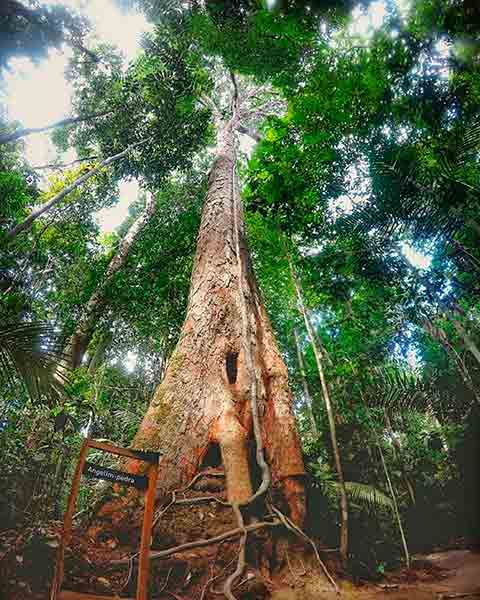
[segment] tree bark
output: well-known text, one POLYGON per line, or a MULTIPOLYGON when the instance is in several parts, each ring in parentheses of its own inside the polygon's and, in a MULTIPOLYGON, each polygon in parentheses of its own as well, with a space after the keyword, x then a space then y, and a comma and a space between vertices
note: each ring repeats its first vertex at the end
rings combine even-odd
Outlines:
POLYGON ((10 133, 0 135, 0 145, 1 145, 15 141, 21 138, 34 133, 39 133, 63 126, 69 125, 92 120, 106 115, 111 113, 111 111, 105 111, 103 112, 89 115, 66 118, 43 127, 29 128, 24 128, 18 129, 10 133))
POLYGON ((145 208, 139 216, 133 223, 121 241, 117 252, 111 260, 101 283, 96 289, 90 298, 83 311, 74 333, 67 345, 66 354, 69 359, 70 367, 74 369, 80 366, 100 316, 104 309, 107 301, 106 291, 114 275, 124 266, 131 248, 137 237, 155 213, 156 204, 154 196, 149 193, 145 208))
POLYGON ((304 392, 305 402, 313 434, 315 438, 319 438, 319 434, 313 411, 312 404, 312 400, 310 392, 306 375, 303 357, 302 352, 300 345, 299 336, 297 328, 295 326, 294 330, 294 336, 297 355, 300 373, 302 381, 304 392))
POLYGON ((471 391, 478 404, 480 404, 480 396, 479 396, 472 378, 467 367, 459 354, 449 341, 446 332, 440 327, 436 325, 428 318, 421 318, 420 323, 422 328, 434 341, 438 341, 445 351, 448 357, 452 359, 457 368, 462 379, 467 388, 471 391))
POLYGON ((415 506, 416 502, 415 492, 411 481, 406 472, 401 455, 402 451, 401 445, 398 440, 393 429, 389 415, 387 410, 385 407, 384 411, 385 421, 385 425, 391 439, 394 456, 397 456, 397 452, 400 459, 400 468, 404 482, 410 497, 411 503, 415 506))
POLYGON ((407 543, 398 507, 396 495, 391 481, 385 459, 383 453, 381 449, 380 444, 377 443, 377 447, 379 451, 387 483, 388 488, 391 496, 394 508, 394 515, 397 521, 404 551, 407 570, 410 568, 410 557, 407 543))
POLYGON ((480 350, 474 341, 460 322, 460 321, 453 316, 448 310, 446 313, 447 317, 451 322, 457 333, 462 340, 465 346, 469 351, 475 359, 480 366, 480 350))
POLYGON ((313 349, 319 375, 323 398, 325 403, 329 425, 330 434, 340 492, 341 525, 340 542, 340 554, 343 562, 345 565, 348 557, 348 500, 343 473, 341 458, 336 435, 336 427, 334 410, 331 402, 330 395, 324 372, 322 359, 323 359, 322 353, 316 341, 316 334, 312 326, 310 319, 303 301, 303 297, 301 287, 295 272, 294 266, 290 256, 287 251, 287 258, 289 263, 292 279, 295 287, 298 303, 299 310, 304 320, 308 336, 313 349))
POLYGON ((141 142, 130 146, 121 152, 102 161, 99 165, 78 178, 71 184, 65 188, 51 199, 32 212, 24 221, 18 224, 9 231, 6 236, 7 240, 11 240, 21 233, 30 229, 35 220, 55 206, 69 194, 99 172, 105 167, 126 156, 131 149, 143 142, 141 142))
MULTIPOLYGON (((169 362, 164 379, 157 389, 133 442, 134 447, 162 452, 158 489, 159 495, 187 484, 208 462, 213 455, 219 456, 225 472, 228 501, 240 505, 250 502, 261 469, 262 483, 255 495, 269 482, 288 508, 292 520, 301 525, 305 516, 304 466, 294 417, 286 367, 277 348, 270 323, 257 287, 245 238, 242 207, 235 172, 234 133, 239 121, 235 116, 218 129, 215 158, 209 175, 208 189, 201 222, 186 317, 178 343, 169 362), (252 458, 253 450, 257 453, 257 465, 252 458), (255 422, 260 424, 257 432, 255 422)), ((128 466, 133 471, 140 469, 135 462, 128 466)))

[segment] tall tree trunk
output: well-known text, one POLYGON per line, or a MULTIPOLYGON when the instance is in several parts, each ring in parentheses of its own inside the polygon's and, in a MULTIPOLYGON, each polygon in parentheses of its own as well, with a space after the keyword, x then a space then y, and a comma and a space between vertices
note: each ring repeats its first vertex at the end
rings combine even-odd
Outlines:
MULTIPOLYGON (((304 465, 294 417, 286 367, 281 357, 254 277, 244 233, 243 212, 235 172, 234 132, 238 124, 235 116, 218 129, 216 152, 209 176, 208 189, 201 222, 186 317, 178 343, 169 362, 164 379, 158 388, 133 442, 134 447, 161 451, 159 485, 159 495, 187 484, 217 450, 225 471, 228 501, 239 506, 252 498, 256 473, 261 470, 262 484, 256 493, 263 492, 269 482, 288 508, 292 520, 301 525, 305 516, 304 465), (255 450, 257 466, 249 450, 255 450)), ((134 471, 140 469, 135 462, 128 466, 134 471)))
POLYGON ((302 351, 301 349, 298 331, 295 326, 293 330, 298 361, 301 378, 304 392, 305 402, 311 426, 312 432, 315 438, 319 438, 319 434, 313 411, 312 400, 305 369, 302 351))
POLYGON ((129 151, 144 141, 135 144, 131 145, 121 152, 102 161, 99 165, 78 178, 71 184, 67 186, 60 192, 48 201, 35 210, 22 222, 18 224, 9 231, 6 236, 7 240, 11 240, 21 233, 30 229, 35 220, 55 206, 69 194, 92 177, 101 171, 105 167, 126 156, 129 151))
POLYGON ((30 134, 42 132, 59 127, 93 120, 111 113, 111 111, 105 111, 103 112, 82 116, 66 118, 51 124, 43 127, 18 129, 10 133, 0 135, 0 145, 15 141, 30 134))
POLYGON ((323 356, 319 346, 316 341, 316 334, 312 326, 310 319, 303 301, 302 290, 296 274, 294 266, 290 256, 287 251, 287 257, 289 264, 292 278, 295 288, 298 302, 298 306, 304 320, 308 336, 312 345, 319 375, 320 382, 328 419, 331 440, 340 491, 341 526, 340 541, 340 553, 343 563, 346 564, 348 553, 348 499, 346 490, 340 453, 337 440, 336 429, 336 424, 334 410, 331 402, 330 395, 323 368, 323 356))
POLYGON ((75 369, 81 364, 99 318, 104 309, 107 300, 106 291, 114 275, 124 266, 131 248, 135 240, 154 214, 156 206, 154 195, 148 194, 145 208, 133 223, 121 241, 117 252, 111 260, 101 283, 95 290, 84 309, 75 331, 67 345, 65 353, 69 359, 71 368, 75 369))

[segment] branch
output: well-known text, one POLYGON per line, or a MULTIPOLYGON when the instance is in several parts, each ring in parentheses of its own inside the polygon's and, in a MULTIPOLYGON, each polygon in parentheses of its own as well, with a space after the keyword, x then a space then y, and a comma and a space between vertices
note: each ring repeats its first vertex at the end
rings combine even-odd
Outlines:
MULTIPOLYGON (((217 536, 207 539, 203 539, 178 545, 167 549, 151 553, 150 555, 150 559, 163 559, 175 554, 191 549, 202 547, 220 542, 230 538, 245 534, 245 532, 250 532, 266 528, 279 526, 281 523, 277 521, 269 522, 264 521, 246 526, 244 528, 240 527, 227 531, 217 536)), ((129 564, 131 558, 126 558, 110 561, 110 564, 115 565, 129 564)))
POLYGON ((7 240, 12 240, 20 233, 30 229, 34 221, 43 214, 58 203, 69 194, 108 165, 124 157, 135 147, 148 141, 144 140, 128 147, 120 153, 104 160, 96 167, 90 171, 76 179, 73 183, 66 187, 49 201, 45 203, 36 210, 31 213, 24 221, 18 224, 9 231, 6 236, 7 240))
POLYGON ((54 128, 86 121, 92 120, 112 113, 112 111, 104 111, 104 112, 83 116, 71 117, 64 119, 43 127, 17 129, 16 131, 6 134, 0 135, 0 145, 5 144, 34 133, 43 132, 54 128))
POLYGON ((202 104, 211 110, 216 120, 221 120, 221 114, 219 109, 215 103, 211 98, 207 96, 202 94, 199 99, 202 104))
POLYGON ((239 97, 238 86, 235 75, 233 71, 229 71, 229 74, 233 85, 234 91, 234 93, 232 99, 232 113, 236 114, 238 113, 239 105, 239 97))
POLYGON ((54 170, 56 169, 60 170, 63 169, 68 168, 76 164, 87 161, 92 161, 98 159, 98 156, 88 156, 90 157, 80 158, 75 160, 69 163, 59 164, 53 164, 55 163, 31 167, 35 170, 39 170, 50 169, 54 170))

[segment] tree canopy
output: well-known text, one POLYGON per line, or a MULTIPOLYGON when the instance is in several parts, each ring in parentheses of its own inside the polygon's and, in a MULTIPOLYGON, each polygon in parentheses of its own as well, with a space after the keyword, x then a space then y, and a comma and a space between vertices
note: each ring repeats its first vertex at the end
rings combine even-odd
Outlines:
MULTIPOLYGON (((305 465, 309 505, 326 517, 327 526, 307 517, 308 534, 338 547, 339 528, 344 531, 348 495, 349 543, 343 566, 359 576, 378 577, 385 565, 409 559, 409 553, 469 534, 479 523, 466 507, 457 523, 454 516, 474 478, 472 465, 480 400, 480 13, 475 1, 418 0, 382 3, 381 19, 373 19, 375 5, 332 0, 305 2, 117 0, 126 20, 137 9, 153 26, 142 38, 136 57, 126 62, 120 50, 91 35, 87 11, 9 0, 0 8, 0 71, 17 55, 45 61, 50 47, 72 46, 72 56, 65 76, 72 90, 71 114, 41 133, 4 118, 0 124, 0 356, 0 443, 10 463, 1 480, 9 491, 0 504, 0 515, 13 527, 30 519, 58 518, 68 490, 62 481, 72 470, 84 430, 129 445, 149 405, 162 406, 153 389, 181 363, 177 350, 189 334, 183 324, 199 287, 194 278, 206 259, 199 252, 206 227, 221 229, 223 221, 205 224, 213 171, 229 152, 218 153, 220 124, 236 118, 235 161, 231 176, 221 179, 227 190, 239 183, 245 214, 245 230, 256 284, 238 293, 253 307, 256 291, 267 312, 288 372, 305 465), (139 191, 124 222, 111 233, 101 231, 98 211, 113 210, 125 181, 137 181, 139 191), (33 135, 50 135, 57 155, 46 165, 30 165, 24 151, 33 135), (56 482, 50 491, 28 461, 39 454, 56 482), (21 494, 15 476, 20 469, 38 506, 21 494), (436 517, 443 519, 444 531, 431 532, 436 517), (357 23, 368 16, 371 25, 359 32, 357 23)), ((85 511, 99 491, 91 484, 82 500, 85 511)), ((212 470, 218 466, 211 446, 202 459, 212 470)), ((249 254, 241 239, 231 255, 249 254)), ((251 478, 261 487, 261 460, 251 478)), ((249 327, 258 327, 263 318, 259 308, 249 327)), ((222 328, 231 313, 217 309, 222 328)), ((241 350, 228 350, 235 365, 241 350)), ((248 450, 253 456, 258 449, 257 437, 248 450)))

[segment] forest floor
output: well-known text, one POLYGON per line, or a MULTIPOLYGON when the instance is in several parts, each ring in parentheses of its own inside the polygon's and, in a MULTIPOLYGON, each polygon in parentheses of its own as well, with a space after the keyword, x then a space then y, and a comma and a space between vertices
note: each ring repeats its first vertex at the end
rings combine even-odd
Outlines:
MULTIPOLYGON (((480 553, 457 549, 425 555, 418 555, 413 558, 411 570, 404 569, 386 574, 382 582, 374 584, 368 583, 360 585, 345 581, 339 582, 341 590, 340 598, 346 600, 480 600, 480 553)), ((322 600, 328 596, 321 592, 316 593, 315 588, 316 584, 315 579, 307 576, 303 582, 294 590, 289 589, 279 590, 273 594, 272 600, 322 600)))
POLYGON ((344 584, 342 596, 346 599, 370 600, 374 598, 378 600, 451 600, 457 599, 473 600, 480 599, 480 552, 472 552, 468 550, 451 550, 427 555, 419 555, 414 557, 412 569, 386 574, 384 580, 377 585, 356 586, 344 584))
MULTIPOLYGON (((455 549, 424 555, 417 555, 413 557, 411 570, 403 569, 393 572, 386 572, 382 582, 357 584, 346 580, 336 580, 341 589, 341 596, 326 591, 324 581, 321 585, 318 576, 314 571, 301 573, 296 579, 296 584, 287 588, 277 587, 271 595, 271 600, 322 600, 326 598, 341 598, 345 600, 470 600, 480 600, 480 553, 462 549, 455 549)), ((31 581, 27 582, 33 573, 31 567, 17 579, 15 571, 22 571, 22 565, 18 564, 14 572, 9 572, 11 586, 8 593, 0 584, 0 600, 44 600, 49 597, 45 589, 41 592, 33 593, 30 587, 31 581), (15 585, 12 579, 17 580, 15 585)), ((180 598, 184 600, 198 600, 198 595, 191 596, 184 590, 182 595, 171 594, 155 596, 157 598, 180 598)), ((17 555, 16 562, 21 558, 17 555)), ((251 598, 259 597, 254 594, 251 598)), ((41 563, 41 557, 37 557, 41 563)))
MULTIPOLYGON (((262 578, 248 571, 236 591, 239 600, 338 600, 388 600, 480 600, 480 552, 474 553, 461 546, 462 540, 458 540, 455 548, 413 557, 411 568, 387 572, 380 582, 354 582, 338 574, 338 561, 325 554, 326 566, 341 587, 341 597, 335 594, 312 553, 305 553, 305 546, 297 540, 286 550, 286 562, 278 573, 262 578)), ((127 561, 133 550, 138 550, 138 529, 133 520, 131 529, 125 528, 122 536, 110 534, 94 541, 81 526, 75 532, 66 554, 64 589, 107 595, 111 597, 135 596, 137 570, 127 561), (124 563, 115 565, 114 560, 124 563)), ((47 525, 7 531, 0 534, 0 600, 47 600, 60 537, 61 523, 57 521, 47 525)), ((210 600, 224 595, 215 589, 235 567, 238 554, 238 539, 231 539, 171 553, 160 560, 152 560, 150 579, 155 600, 210 600)), ((212 489, 190 489, 184 497, 176 499, 176 504, 166 503, 154 528, 152 552, 177 548, 194 540, 206 540, 233 529, 238 526, 230 508, 218 500, 224 497, 222 491, 216 490, 217 498, 205 497, 212 489)), ((256 555, 256 548, 267 548, 272 541, 269 531, 263 530, 249 534, 251 559, 256 555)), ((213 477, 211 485, 219 480, 213 477)))

